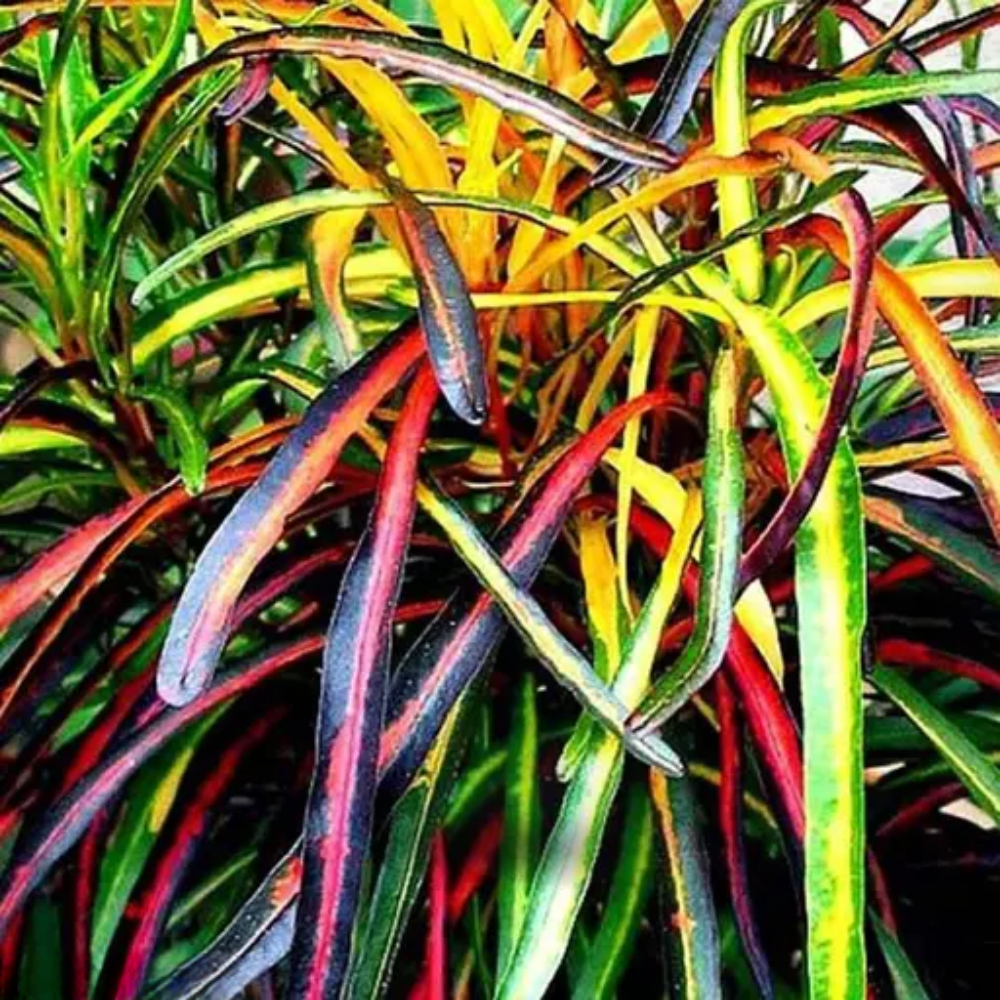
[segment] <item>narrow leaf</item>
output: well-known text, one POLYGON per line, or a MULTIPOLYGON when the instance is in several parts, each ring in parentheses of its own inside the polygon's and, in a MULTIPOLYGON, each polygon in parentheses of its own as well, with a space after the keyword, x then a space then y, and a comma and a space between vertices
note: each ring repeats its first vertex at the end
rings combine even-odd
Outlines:
MULTIPOLYGON (((701 79, 710 66, 730 25, 744 4, 744 0, 703 0, 685 24, 672 46, 653 92, 632 128, 635 133, 668 145, 677 136, 694 101, 701 79)), ((594 183, 600 185, 620 184, 633 172, 618 159, 606 161, 595 174, 594 183)))
MULTIPOLYGON (((497 1000, 525 1000, 544 996, 568 950, 573 930, 589 886, 606 827, 622 776, 625 755, 621 744, 607 731, 595 733, 564 795, 557 821, 548 839, 531 888, 525 924, 498 986, 497 1000)), ((635 704, 648 681, 659 633, 678 589, 700 514, 699 504, 689 506, 684 527, 673 542, 652 595, 647 599, 614 676, 614 692, 627 707, 635 704)))
POLYGON ((930 994, 926 991, 914 966, 896 936, 873 911, 869 916, 876 939, 880 947, 891 977, 896 994, 897 1000, 930 1000, 930 994))
POLYGON ((132 145, 138 148, 146 141, 146 132, 162 120, 168 108, 210 70, 234 61, 281 55, 310 55, 360 60, 411 73, 472 93, 511 113, 523 115, 590 151, 654 169, 670 169, 677 160, 666 148, 590 112, 560 94, 525 78, 468 56, 451 47, 424 39, 377 31, 327 26, 311 26, 242 35, 217 47, 212 53, 174 76, 152 100, 143 123, 132 138, 132 145))
POLYGON ((133 1000, 140 995, 153 959, 155 949, 182 879, 208 827, 212 811, 229 788, 240 764, 286 712, 286 707, 279 706, 254 721, 240 734, 228 744, 196 788, 194 796, 182 805, 182 815, 166 837, 166 844, 149 877, 134 896, 123 926, 119 928, 113 952, 103 971, 98 987, 116 1000, 133 1000))
POLYGON ((644 789, 632 787, 628 794, 618 861, 612 877, 610 892, 597 933, 588 950, 585 962, 573 989, 573 1000, 613 1000, 633 953, 641 924, 655 882, 654 828, 649 798, 644 789))
POLYGON ((651 772, 649 777, 652 800, 666 868, 665 933, 668 955, 669 994, 679 1000, 721 1000, 722 992, 718 928, 707 857, 698 826, 697 806, 691 778, 668 780, 659 772, 651 772))
POLYGON ((518 688, 511 732, 508 742, 504 806, 504 836, 501 845, 498 878, 498 967, 503 969, 524 923, 530 886, 539 852, 540 824, 540 807, 538 772, 538 724, 534 680, 530 673, 524 673, 518 688))
MULTIPOLYGON (((826 480, 796 537, 796 592, 805 725, 806 904, 808 917, 811 997, 848 998, 864 992, 865 969, 863 927, 863 799, 861 669, 861 642, 866 619, 865 548, 859 478, 853 457, 845 441, 839 441, 826 480)), ((748 341, 774 398, 782 445, 792 476, 801 470, 826 401, 827 389, 804 345, 766 307, 746 305, 711 265, 703 265, 696 278, 700 286, 726 307, 748 341)))
POLYGON ((348 991, 353 1000, 374 1000, 384 994, 391 978, 393 965, 426 870, 433 837, 448 803, 457 764, 467 736, 473 705, 479 701, 473 689, 456 705, 417 775, 393 810, 387 841, 359 940, 356 959, 351 973, 348 991))
POLYGON ((177 391, 164 386, 149 386, 130 390, 133 396, 151 403, 167 423, 179 455, 179 471, 186 487, 193 496, 203 491, 209 456, 209 446, 196 414, 188 401, 177 391))
POLYGON ((484 355, 479 336, 476 314, 461 268, 432 212, 403 186, 386 177, 385 184, 394 204, 402 235, 413 264, 419 299, 419 315, 428 355, 443 395, 456 414, 469 423, 478 425, 485 419, 488 402, 484 355))
POLYGON ((644 698, 629 722, 639 732, 648 731, 660 725, 684 705, 711 677, 720 665, 729 643, 738 577, 744 494, 744 477, 742 447, 738 418, 739 394, 739 374, 735 356, 726 349, 716 361, 710 390, 708 441, 704 472, 705 522, 702 545, 702 571, 695 617, 695 628, 678 661, 644 698))
POLYGON ((0 877, 0 937, 18 913, 31 892, 74 844, 96 815, 120 790, 123 784, 147 760, 185 727, 278 673, 315 655, 322 646, 318 637, 310 636, 268 651, 252 662, 236 669, 194 702, 180 709, 161 713, 150 723, 116 746, 113 753, 69 791, 25 833, 11 862, 0 877))
POLYGON ((280 860, 262 884, 210 948, 176 970, 149 994, 149 1000, 192 1000, 205 997, 228 1000, 284 956, 290 947, 294 923, 294 900, 300 885, 301 862, 298 845, 280 860))
POLYGON ((373 822, 380 738, 383 722, 393 622, 415 509, 414 491, 418 457, 438 394, 428 369, 420 369, 410 390, 391 440, 370 521, 346 569, 326 639, 316 737, 316 763, 306 811, 302 883, 291 962, 291 991, 303 1000, 324 1000, 339 996, 348 969, 361 887, 373 822))
POLYGON ((1000 771, 954 722, 915 687, 906 681, 899 670, 879 666, 872 672, 872 680, 931 742, 970 792, 976 802, 988 812, 996 822, 1000 822, 1000 771))
POLYGON ((164 700, 173 705, 187 705, 210 681, 227 639, 235 604, 252 571, 280 538, 286 519, 313 494, 335 463, 344 445, 382 398, 400 380, 419 355, 421 344, 418 329, 410 326, 387 340, 337 379, 311 405, 300 425, 291 433, 254 486, 243 495, 204 549, 181 596, 165 643, 157 674, 158 689, 164 700))
MULTIPOLYGON (((416 641, 395 674, 390 693, 382 755, 388 787, 399 790, 413 774, 452 705, 478 671, 486 665, 504 632, 504 617, 489 594, 458 595, 416 641)), ((665 400, 653 394, 616 408, 561 456, 540 482, 533 486, 516 513, 497 534, 493 544, 509 574, 523 587, 531 586, 560 530, 570 504, 608 448, 632 416, 665 400)))

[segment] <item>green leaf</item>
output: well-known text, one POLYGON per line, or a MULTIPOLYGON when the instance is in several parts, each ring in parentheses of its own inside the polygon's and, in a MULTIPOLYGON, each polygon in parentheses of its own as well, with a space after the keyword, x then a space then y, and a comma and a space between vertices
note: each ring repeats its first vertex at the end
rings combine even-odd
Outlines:
MULTIPOLYGON (((608 731, 596 731, 578 764, 562 801, 559 816, 547 842, 531 888, 526 922, 509 962, 503 972, 497 994, 498 1000, 521 1000, 544 996, 570 945, 572 933, 589 886, 609 815, 622 777, 624 757, 621 743, 608 731)), ((681 529, 676 535, 653 591, 644 605, 614 676, 613 693, 629 708, 636 703, 648 681, 662 627, 680 587, 681 575, 692 545, 701 506, 689 503, 681 529)))
POLYGON ((418 488, 418 502, 443 530, 458 553, 488 591, 542 663, 550 670, 557 681, 573 694, 588 711, 629 748, 632 753, 648 764, 676 773, 682 772, 682 765, 671 749, 657 737, 635 737, 626 730, 625 721, 627 711, 621 699, 603 683, 593 668, 556 628, 535 599, 515 582, 460 507, 439 491, 421 484, 418 488))
POLYGON ((87 442, 80 437, 49 428, 15 424, 11 424, 0 431, 0 457, 27 454, 42 451, 67 448, 78 449, 87 447, 87 442))
POLYGON ((166 35, 156 48, 154 58, 128 79, 113 87, 91 106, 75 139, 69 155, 71 160, 80 156, 96 138, 106 132, 117 118, 131 110, 137 108, 167 74, 179 55, 192 18, 193 0, 175 0, 171 19, 166 35))
POLYGON ((160 831, 172 807, 185 772, 202 737, 215 720, 214 714, 187 734, 175 745, 166 749, 150 766, 142 771, 130 786, 122 815, 102 861, 93 916, 91 948, 91 983, 96 983, 113 936, 126 906, 147 862, 159 839, 160 831))
POLYGON ((146 386, 130 390, 132 395, 151 404, 166 422, 170 433, 170 438, 177 450, 180 475, 189 493, 197 496, 204 488, 209 455, 209 445, 194 410, 186 398, 179 391, 163 386, 146 386))
POLYGON ((63 970, 66 959, 63 939, 65 925, 61 919, 60 910, 52 899, 43 896, 36 899, 28 910, 24 935, 18 953, 14 957, 20 959, 18 982, 20 996, 62 1000, 65 994, 63 970))
MULTIPOLYGON (((751 41, 751 30, 759 16, 771 8, 782 5, 790 0, 751 0, 744 4, 727 33, 716 61, 712 86, 712 115, 716 150, 722 156, 739 156, 750 148, 747 112, 746 57, 751 41)), ((764 256, 760 237, 755 235, 728 248, 725 253, 726 268, 742 297, 749 301, 759 300, 764 290, 764 256)), ((754 220, 759 213, 755 186, 749 178, 722 175, 718 181, 720 225, 723 234, 729 234, 754 220)))
POLYGON ((402 937, 425 875, 432 838, 439 825, 453 787, 455 772, 466 739, 472 706, 477 700, 475 692, 470 692, 453 709, 420 770, 392 812, 387 843, 364 920, 350 976, 349 995, 355 1000, 382 996, 388 985, 402 937))
POLYGON ((509 738, 505 777, 504 830, 500 853, 498 883, 498 974, 504 969, 524 923, 530 886, 538 859, 540 832, 540 807, 538 773, 538 724, 534 678, 526 672, 520 679, 514 704, 514 716, 509 738))
POLYGON ((930 996, 924 987, 909 957, 897 938, 875 912, 871 912, 869 916, 876 939, 882 951, 896 994, 897 1000, 930 1000, 930 996))
POLYGON ((696 800, 691 780, 686 778, 668 780, 661 774, 653 771, 650 776, 651 792, 666 870, 665 914, 668 960, 669 994, 678 1000, 722 1000, 719 935, 706 852, 700 834, 696 800))
MULTIPOLYGON (((169 278, 219 249, 253 234, 303 218, 330 211, 348 211, 369 210, 387 205, 390 198, 382 191, 329 189, 305 192, 258 206, 226 222, 188 244, 159 265, 138 284, 131 295, 133 303, 139 305, 169 278)), ((505 214, 544 226, 562 234, 572 233, 578 227, 578 222, 533 204, 506 199, 440 192, 418 192, 413 193, 429 207, 456 208, 505 214)), ((585 241, 595 252, 628 271, 637 273, 643 269, 643 261, 606 236, 594 235, 585 241)))
MULTIPOLYGON (((864 842, 861 646, 866 620, 866 556, 860 480, 850 446, 843 439, 838 445, 822 489, 796 536, 795 592, 803 692, 806 824, 805 845, 810 995, 818 1000, 851 1000, 865 991, 863 846, 864 842)), ((728 310, 753 351, 774 400, 780 436, 790 475, 795 477, 806 460, 817 428, 822 420, 828 389, 802 342, 767 307, 745 304, 713 265, 702 265, 695 274, 696 284, 728 310)))
POLYGON ((745 484, 742 447, 738 418, 739 402, 739 374, 735 356, 731 350, 724 349, 716 362, 710 390, 708 441, 704 472, 705 518, 702 546, 702 569, 695 615, 695 627, 678 660, 643 699, 629 723, 638 731, 651 731, 675 714, 712 676, 721 664, 729 643, 734 614, 742 541, 742 520, 745 484))
POLYGON ((133 345, 132 360, 136 368, 143 368, 160 352, 182 337, 195 333, 221 318, 235 315, 248 306, 298 292, 307 285, 306 265, 299 260, 251 266, 181 293, 163 305, 143 315, 136 325, 136 337, 133 345))
POLYGON ((607 822, 621 779, 624 761, 620 742, 605 731, 594 737, 591 750, 580 764, 564 796, 558 819, 546 844, 531 889, 524 925, 497 987, 496 1000, 533 1000, 544 997, 564 957, 593 872, 607 822))
POLYGON ((903 75, 893 74, 874 74, 857 79, 815 84, 779 98, 770 99, 764 106, 750 114, 749 131, 752 136, 767 131, 779 129, 792 122, 803 118, 854 112, 875 106, 912 101, 927 97, 968 96, 1000 94, 1000 70, 981 70, 973 72, 953 71, 903 75))
POLYGON ((655 881, 654 827, 649 798, 645 790, 634 785, 628 792, 619 857, 611 882, 610 894, 604 909, 597 934, 587 951, 586 960, 573 989, 572 1000, 614 1000, 621 979, 632 957, 640 927, 655 881))
POLYGON ((614 303, 607 307, 593 324, 595 328, 610 323, 625 309, 654 291, 665 282, 682 274, 699 264, 713 259, 742 242, 761 235, 770 229, 787 225, 799 218, 809 214, 858 182, 865 174, 859 170, 845 170, 836 173, 826 181, 814 186, 798 201, 791 205, 760 212, 753 218, 701 250, 679 255, 668 263, 649 269, 626 286, 614 303))
POLYGON ((990 814, 994 821, 1000 823, 1000 772, 964 732, 914 686, 907 682, 899 670, 878 666, 872 673, 872 682, 902 710, 917 729, 929 739, 969 791, 976 802, 990 814))

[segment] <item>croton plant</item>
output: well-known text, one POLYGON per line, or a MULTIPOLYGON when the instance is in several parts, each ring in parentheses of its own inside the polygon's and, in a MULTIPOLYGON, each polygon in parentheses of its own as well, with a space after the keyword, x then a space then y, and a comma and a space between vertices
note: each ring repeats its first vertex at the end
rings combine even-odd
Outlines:
POLYGON ((639 997, 982 998, 995 996, 1000 802, 1000 394, 1000 252, 993 182, 1000 154, 1000 71, 986 68, 1000 40, 1000 6, 988 0, 384 0, 5 0, 0 6, 0 560, 0 995, 6 1000, 104 1000, 639 997))

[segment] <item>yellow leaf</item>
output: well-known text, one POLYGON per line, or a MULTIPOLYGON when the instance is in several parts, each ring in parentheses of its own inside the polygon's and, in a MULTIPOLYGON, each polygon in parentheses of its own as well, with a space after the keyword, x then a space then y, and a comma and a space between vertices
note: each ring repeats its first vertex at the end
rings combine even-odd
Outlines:
POLYGON ((622 639, 619 628, 618 603, 616 596, 616 572, 614 556, 607 536, 607 518, 599 515, 582 516, 579 524, 580 562, 584 585, 588 619, 595 635, 604 646, 608 663, 616 666, 620 660, 622 639))
MULTIPOLYGON (((618 566, 618 575, 623 603, 630 612, 628 580, 628 544, 630 536, 630 523, 629 519, 633 487, 633 475, 641 427, 641 417, 629 421, 624 431, 618 482, 618 517, 616 523, 616 550, 618 566)), ((631 400, 639 397, 646 391, 650 366, 659 322, 659 309, 645 308, 640 310, 635 322, 632 363, 629 368, 627 398, 631 400)))
POLYGON ((150 833, 159 833, 168 816, 176 797, 182 779, 196 747, 197 743, 193 743, 179 754, 157 788, 149 815, 148 826, 150 833))
MULTIPOLYGON (((755 582, 742 595, 736 606, 736 616, 780 683, 784 674, 784 664, 779 642, 777 624, 772 605, 760 582, 755 582)), ((647 505, 676 530, 683 515, 686 493, 684 487, 675 476, 641 459, 636 459, 633 470, 633 487, 647 505)), ((610 449, 604 459, 618 472, 622 461, 620 449, 610 449)))

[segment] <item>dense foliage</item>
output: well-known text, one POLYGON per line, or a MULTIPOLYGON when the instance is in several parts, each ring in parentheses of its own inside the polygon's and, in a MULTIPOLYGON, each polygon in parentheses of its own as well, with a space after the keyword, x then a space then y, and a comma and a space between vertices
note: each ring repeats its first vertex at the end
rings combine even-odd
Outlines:
POLYGON ((996 824, 1000 819, 1000 447, 996 387, 998 264, 992 176, 1000 161, 1000 71, 980 68, 1000 20, 995 4, 909 0, 892 9, 850 0, 357 0, 26 1, 0 6, 0 455, 0 997, 18 999, 488 997, 981 997, 995 994, 996 824))

